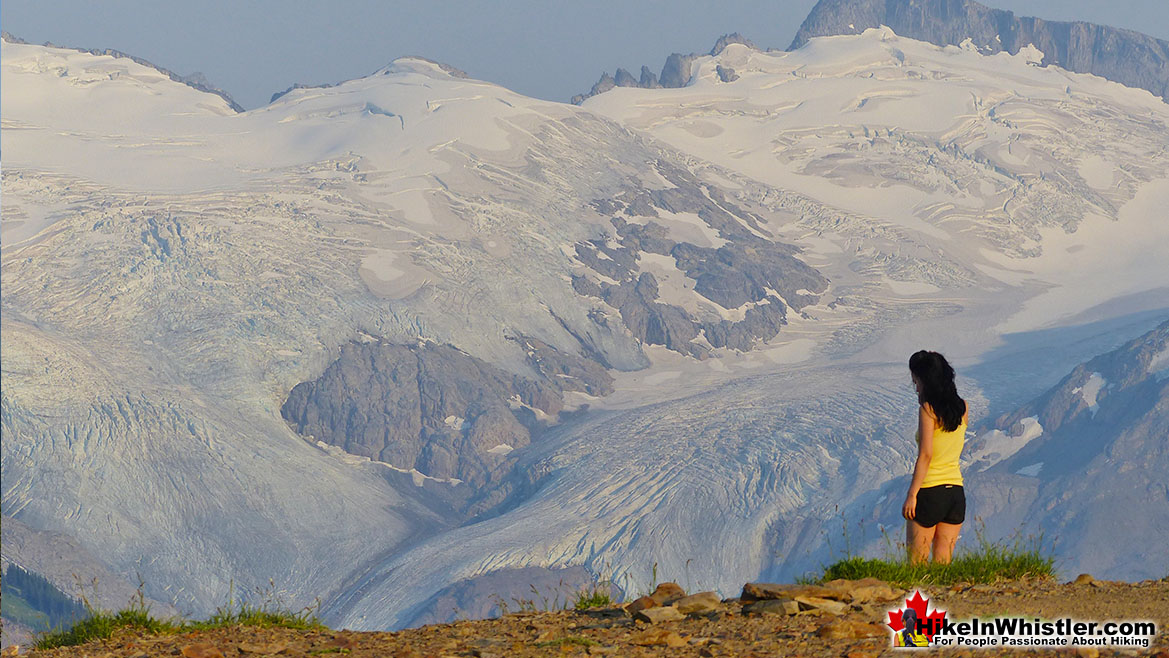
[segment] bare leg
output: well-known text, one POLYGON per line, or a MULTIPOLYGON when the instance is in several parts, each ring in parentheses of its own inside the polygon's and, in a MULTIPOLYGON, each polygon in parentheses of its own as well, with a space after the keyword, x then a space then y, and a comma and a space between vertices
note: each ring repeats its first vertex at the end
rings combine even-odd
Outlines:
POLYGON ((906 520, 906 541, 909 560, 912 564, 922 563, 929 559, 931 545, 935 538, 935 527, 924 527, 912 520, 906 520))
POLYGON ((932 540, 933 550, 933 559, 935 563, 946 564, 950 563, 955 545, 961 529, 962 524, 958 524, 938 523, 932 540))

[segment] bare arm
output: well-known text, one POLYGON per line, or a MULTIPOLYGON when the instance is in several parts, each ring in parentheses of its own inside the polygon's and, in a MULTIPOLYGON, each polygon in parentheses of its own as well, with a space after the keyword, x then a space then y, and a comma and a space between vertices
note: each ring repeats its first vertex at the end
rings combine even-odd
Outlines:
POLYGON ((932 447, 936 417, 922 404, 919 408, 919 424, 920 442, 912 479, 903 508, 903 516, 907 519, 914 519, 916 514, 916 497, 926 476, 932 455, 932 447))

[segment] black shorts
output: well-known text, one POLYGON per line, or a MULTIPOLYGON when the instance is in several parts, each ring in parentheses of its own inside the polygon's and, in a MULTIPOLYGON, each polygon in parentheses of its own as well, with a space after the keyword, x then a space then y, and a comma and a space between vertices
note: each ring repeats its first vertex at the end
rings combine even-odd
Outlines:
POLYGON ((924 527, 932 527, 941 522, 952 524, 960 524, 964 522, 966 507, 964 488, 960 485, 946 484, 920 489, 917 495, 916 501, 915 522, 924 527))

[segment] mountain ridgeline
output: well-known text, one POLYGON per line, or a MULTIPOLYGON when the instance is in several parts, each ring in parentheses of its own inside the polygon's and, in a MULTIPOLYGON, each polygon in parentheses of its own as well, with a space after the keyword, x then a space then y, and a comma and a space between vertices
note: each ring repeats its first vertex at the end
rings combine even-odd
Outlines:
POLYGON ((1169 42, 1130 30, 1078 21, 1072 22, 1047 21, 1040 18, 1015 16, 1012 12, 988 7, 971 0, 821 0, 803 22, 788 50, 798 49, 815 37, 860 33, 867 29, 886 25, 899 35, 940 45, 959 45, 968 38, 984 54, 1003 52, 1014 54, 1031 44, 1044 53, 1042 65, 1060 67, 1073 72, 1093 74, 1132 87, 1145 89, 1165 100, 1169 95, 1169 42))
MULTIPOLYGON (((1134 31, 1080 21, 1064 22, 1017 16, 1011 11, 995 9, 970 0, 820 0, 803 22, 788 50, 797 50, 816 37, 859 34, 870 28, 889 27, 898 35, 939 45, 960 45, 968 39, 983 54, 1007 52, 1013 55, 1031 44, 1043 53, 1041 65, 1058 67, 1077 73, 1090 73, 1130 87, 1145 89, 1163 99, 1169 98, 1169 42, 1134 31)), ((660 77, 643 65, 639 79, 620 67, 613 76, 605 72, 589 91, 571 98, 574 105, 616 87, 673 88, 685 86, 691 79, 690 64, 701 55, 673 53, 667 58, 660 77)), ((731 43, 753 44, 739 32, 721 37, 709 54, 716 55, 731 43)), ((721 82, 732 82, 738 77, 733 69, 724 68, 718 72, 721 82)))

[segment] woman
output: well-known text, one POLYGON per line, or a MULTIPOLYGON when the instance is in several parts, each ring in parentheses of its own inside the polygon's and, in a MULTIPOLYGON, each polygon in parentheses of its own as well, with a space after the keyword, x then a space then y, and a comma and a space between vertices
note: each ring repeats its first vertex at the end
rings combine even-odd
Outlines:
POLYGON ((954 370, 940 353, 923 350, 913 354, 909 361, 909 370, 918 395, 918 454, 911 483, 903 507, 903 515, 907 522, 907 547, 911 563, 925 562, 930 556, 931 546, 934 563, 949 563, 964 519, 966 506, 959 457, 963 447, 968 417, 967 405, 956 391, 954 370))

